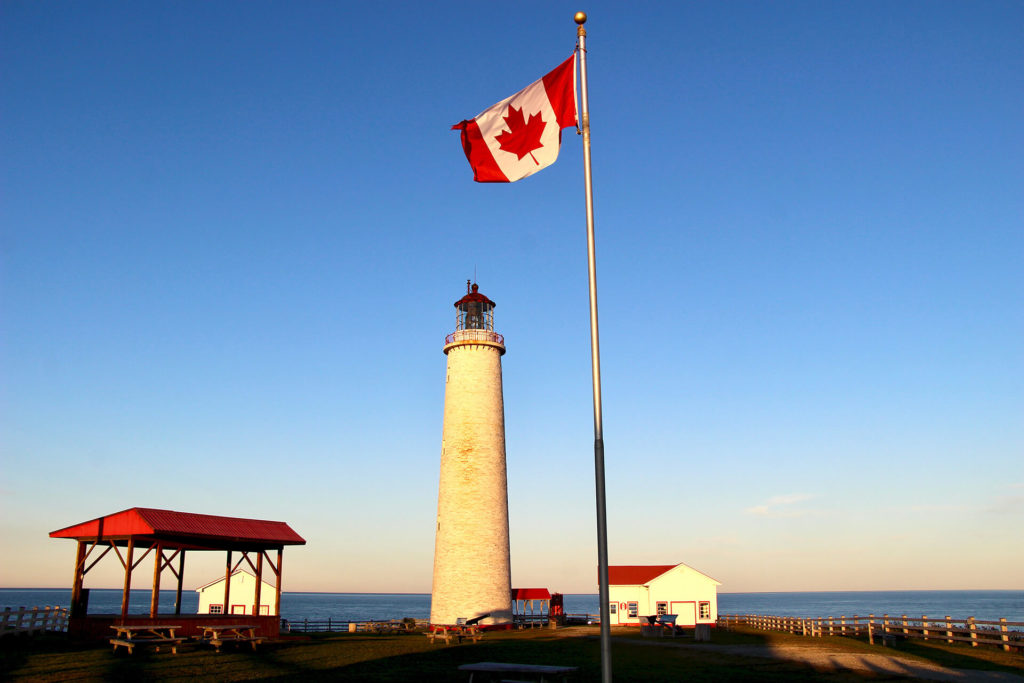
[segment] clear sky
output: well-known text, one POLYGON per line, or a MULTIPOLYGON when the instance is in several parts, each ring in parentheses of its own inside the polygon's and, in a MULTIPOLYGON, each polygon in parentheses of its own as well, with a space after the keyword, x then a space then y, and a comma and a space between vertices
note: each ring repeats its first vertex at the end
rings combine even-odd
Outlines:
MULTIPOLYGON (((0 3, 0 133, 2 177, 0 407, 0 586, 70 586, 75 544, 46 536, 55 529, 136 505, 288 521, 309 543, 285 553, 285 590, 430 591, 445 372, 442 348, 468 277, 496 302, 496 328, 507 340, 504 371, 513 584, 596 593, 592 417, 581 139, 568 129, 556 164, 514 185, 476 185, 451 125, 510 95, 566 59, 575 47, 574 11, 587 11, 611 563, 687 563, 723 582, 722 591, 1024 587, 1024 87, 1024 4, 1017 2, 448 2, 5 2, 0 3)), ((118 586, 119 565, 105 561, 87 577, 91 587, 118 586)), ((218 576, 224 558, 188 566, 191 587, 218 576)))

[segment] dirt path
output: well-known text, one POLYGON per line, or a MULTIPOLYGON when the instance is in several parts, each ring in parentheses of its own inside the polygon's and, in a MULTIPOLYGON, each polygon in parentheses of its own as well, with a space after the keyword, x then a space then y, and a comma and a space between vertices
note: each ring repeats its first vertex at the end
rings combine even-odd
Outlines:
POLYGON ((1024 677, 1002 672, 956 669, 947 668, 921 660, 887 654, 857 653, 846 651, 833 651, 826 647, 814 646, 738 645, 719 645, 700 643, 674 643, 667 641, 638 641, 631 639, 620 641, 635 644, 693 649, 744 656, 783 659, 804 663, 826 672, 859 672, 888 675, 897 675, 932 681, 950 681, 962 683, 1003 681, 1018 683, 1024 681, 1024 677))

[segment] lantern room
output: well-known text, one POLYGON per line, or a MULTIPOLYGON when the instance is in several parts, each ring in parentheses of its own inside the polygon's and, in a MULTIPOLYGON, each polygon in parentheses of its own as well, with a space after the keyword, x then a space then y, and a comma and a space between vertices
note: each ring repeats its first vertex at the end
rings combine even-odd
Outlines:
POLYGON ((478 285, 467 280, 467 294, 454 304, 457 311, 456 331, 479 330, 494 331, 494 308, 496 304, 478 291, 478 285))

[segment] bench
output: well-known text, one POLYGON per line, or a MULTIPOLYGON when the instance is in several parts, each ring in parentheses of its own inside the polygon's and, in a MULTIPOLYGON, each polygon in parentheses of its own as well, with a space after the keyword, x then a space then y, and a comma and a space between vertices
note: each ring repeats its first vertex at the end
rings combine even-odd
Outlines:
POLYGON ((264 638, 255 634, 257 626, 247 625, 217 625, 213 626, 199 626, 203 631, 202 641, 215 647, 215 652, 219 653, 222 646, 227 643, 249 643, 255 652, 257 644, 262 644, 264 638))
POLYGON ((477 642, 483 638, 483 633, 475 626, 445 626, 437 625, 429 627, 431 629, 424 633, 432 643, 439 639, 443 639, 446 644, 450 643, 452 638, 456 639, 459 644, 463 639, 467 639, 473 642, 477 642))
POLYGON ((180 636, 173 638, 139 638, 135 639, 119 638, 112 638, 108 641, 113 647, 113 652, 116 653, 118 647, 123 647, 127 650, 129 654, 132 654, 135 647, 140 645, 147 646, 154 646, 155 651, 159 652, 161 645, 169 645, 172 653, 177 655, 177 647, 180 643, 184 642, 188 639, 180 636))
POLYGON ((121 624, 109 626, 116 631, 116 636, 109 640, 115 654, 120 646, 124 648, 132 655, 137 645, 153 646, 158 653, 161 646, 166 645, 170 647, 172 654, 177 654, 178 645, 188 639, 181 637, 175 637, 175 631, 181 627, 174 625, 125 625, 121 624))

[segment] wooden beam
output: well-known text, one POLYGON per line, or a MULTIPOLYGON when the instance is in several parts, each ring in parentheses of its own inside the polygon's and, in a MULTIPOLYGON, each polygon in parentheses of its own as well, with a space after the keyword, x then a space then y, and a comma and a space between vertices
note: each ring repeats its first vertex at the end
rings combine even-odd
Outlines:
POLYGON ((181 548, 179 556, 179 563, 177 575, 177 588, 175 606, 175 615, 181 615, 183 577, 184 571, 185 550, 181 548))
POLYGON ((252 614, 256 615, 260 614, 262 580, 263 558, 263 552, 260 551, 257 558, 256 570, 255 603, 252 614))
MULTIPOLYGON (((112 546, 108 546, 89 566, 85 568, 83 572, 83 576, 87 573, 110 551, 112 546)), ((88 558, 92 551, 91 546, 89 550, 86 554, 86 556, 83 561, 88 558)), ((118 554, 119 559, 121 559, 123 565, 123 558, 118 554)))
POLYGON ((155 619, 158 614, 159 604, 160 580, 163 557, 163 549, 162 545, 158 543, 156 547, 156 553, 154 563, 153 585, 151 598, 150 613, 150 618, 155 619))
POLYGON ((134 539, 129 539, 126 555, 124 583, 122 599, 121 615, 122 621, 127 617, 129 606, 129 602, 131 586, 131 577, 133 566, 132 562, 134 547, 134 539))
POLYGON ((152 543, 146 550, 141 557, 137 558, 131 568, 134 570, 145 558, 153 549, 157 547, 157 543, 152 543))
POLYGON ((223 614, 230 614, 230 605, 229 601, 230 597, 230 585, 232 570, 232 566, 231 562, 232 556, 232 551, 228 550, 227 555, 225 581, 223 614))
POLYGON ((280 616, 280 603, 282 583, 283 548, 278 548, 277 555, 276 576, 277 574, 274 614, 280 616))
POLYGON ((78 614, 84 581, 84 565, 87 555, 86 541, 79 540, 77 546, 74 575, 73 580, 71 602, 72 616, 86 616, 83 614, 78 614))

